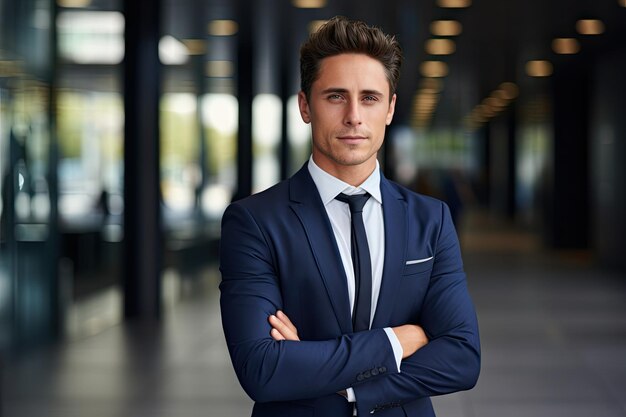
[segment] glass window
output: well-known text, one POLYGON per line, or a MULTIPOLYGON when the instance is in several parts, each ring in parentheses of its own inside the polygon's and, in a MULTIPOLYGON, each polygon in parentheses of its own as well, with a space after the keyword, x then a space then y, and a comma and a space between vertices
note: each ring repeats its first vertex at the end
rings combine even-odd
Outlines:
POLYGON ((66 289, 68 301, 65 328, 71 338, 92 334, 117 323, 122 319, 122 291, 121 286, 123 225, 124 109, 121 65, 124 55, 124 21, 119 0, 103 0, 96 3, 87 2, 79 3, 60 0, 56 25, 59 57, 57 71, 58 82, 56 135, 58 142, 58 209, 61 240, 61 273, 60 280, 66 289))
POLYGON ((252 104, 252 125, 253 147, 253 192, 257 192, 265 189, 277 183, 280 178, 280 171, 279 148, 281 137, 282 111, 282 102, 278 96, 270 94, 260 94, 254 97, 252 104))
POLYGON ((55 250, 53 211, 53 197, 55 184, 51 181, 50 88, 50 54, 51 2, 25 0, 21 2, 0 2, 0 114, 0 349, 23 346, 52 337, 58 306, 55 298, 56 280, 56 259, 50 256, 55 250))
POLYGON ((205 162, 208 176, 202 195, 202 210, 209 219, 220 220, 223 212, 231 200, 236 188, 237 175, 236 171, 238 115, 238 102, 236 97, 230 94, 210 93, 203 96, 202 105, 202 121, 205 132, 206 149, 207 149, 205 162))

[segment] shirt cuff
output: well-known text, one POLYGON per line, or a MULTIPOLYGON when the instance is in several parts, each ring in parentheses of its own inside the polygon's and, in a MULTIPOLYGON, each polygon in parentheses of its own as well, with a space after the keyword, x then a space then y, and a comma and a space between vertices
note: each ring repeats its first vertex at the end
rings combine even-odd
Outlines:
POLYGON ((403 354, 403 350, 400 342, 394 332, 391 328, 387 327, 388 328, 384 328, 393 350, 398 370, 398 372, 401 372, 400 369, 403 354))
POLYGON ((351 387, 346 389, 347 397, 347 401, 351 403, 355 403, 356 401, 355 393, 354 392, 353 387, 352 389, 351 387))

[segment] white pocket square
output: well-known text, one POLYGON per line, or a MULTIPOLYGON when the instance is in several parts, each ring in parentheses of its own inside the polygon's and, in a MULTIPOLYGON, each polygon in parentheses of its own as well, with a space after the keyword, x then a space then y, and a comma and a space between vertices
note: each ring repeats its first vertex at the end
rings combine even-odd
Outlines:
POLYGON ((406 265, 410 265, 422 263, 426 262, 433 259, 433 256, 426 258, 406 261, 406 265))

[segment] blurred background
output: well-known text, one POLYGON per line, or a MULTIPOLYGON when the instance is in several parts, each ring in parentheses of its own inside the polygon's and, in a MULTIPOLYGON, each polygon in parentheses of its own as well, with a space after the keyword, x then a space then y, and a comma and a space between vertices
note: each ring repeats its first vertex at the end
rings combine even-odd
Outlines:
POLYGON ((483 341, 483 373, 476 389, 434 400, 441 416, 626 416, 626 351, 626 0, 529 0, 522 2, 490 0, 201 0, 0 0, 0 414, 9 416, 245 416, 252 407, 233 375, 224 345, 217 302, 220 217, 231 201, 264 189, 294 173, 310 156, 310 133, 297 110, 299 45, 321 22, 337 14, 367 21, 398 37, 405 55, 395 116, 379 158, 386 177, 449 203, 461 240, 470 288, 477 306, 483 341))

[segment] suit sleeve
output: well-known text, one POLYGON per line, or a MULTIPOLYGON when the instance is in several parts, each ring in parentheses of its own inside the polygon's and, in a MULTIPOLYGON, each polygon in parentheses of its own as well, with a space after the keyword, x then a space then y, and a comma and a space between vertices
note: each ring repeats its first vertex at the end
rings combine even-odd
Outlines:
POLYGON ((434 265, 419 322, 429 338, 430 342, 411 356, 402 361, 400 374, 387 375, 383 378, 358 384, 354 387, 359 415, 365 415, 378 410, 398 406, 419 398, 444 394, 472 388, 477 381, 480 367, 480 350, 477 320, 474 307, 468 292, 462 264, 458 240, 447 205, 442 204, 442 224, 436 248, 434 265))
POLYGON ((223 217, 220 256, 220 267, 222 275, 220 302, 223 328, 234 369, 243 388, 253 400, 262 402, 307 399, 333 394, 356 383, 364 372, 376 369, 377 379, 387 374, 397 372, 393 351, 385 332, 381 329, 344 335, 335 339, 322 341, 276 341, 271 338, 268 317, 282 307, 281 292, 272 250, 263 232, 248 210, 237 202, 228 207, 223 217))

